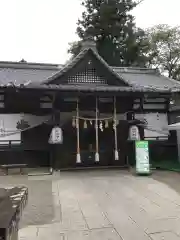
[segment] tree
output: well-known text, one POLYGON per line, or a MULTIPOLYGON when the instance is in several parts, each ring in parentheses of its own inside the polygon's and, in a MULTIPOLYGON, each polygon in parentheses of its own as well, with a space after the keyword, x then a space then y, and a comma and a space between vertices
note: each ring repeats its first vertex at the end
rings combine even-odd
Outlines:
POLYGON ((180 80, 180 27, 172 27, 162 24, 164 25, 158 25, 154 27, 147 30, 147 36, 149 44, 149 49, 147 53, 147 57, 149 60, 149 66, 154 66, 158 68, 159 68, 162 73, 167 73, 169 77, 178 80, 180 80))
POLYGON ((135 27, 134 18, 131 14, 127 13, 132 10, 138 3, 133 0, 85 0, 81 3, 85 7, 85 11, 82 14, 82 18, 78 20, 77 33, 81 41, 71 43, 70 46, 69 53, 72 53, 74 56, 78 54, 81 48, 81 43, 87 36, 91 36, 95 40, 99 54, 111 65, 122 66, 140 65, 144 65, 145 60, 146 60, 142 50, 143 50, 144 46, 143 47, 144 41, 140 40, 145 36, 144 31, 135 27))

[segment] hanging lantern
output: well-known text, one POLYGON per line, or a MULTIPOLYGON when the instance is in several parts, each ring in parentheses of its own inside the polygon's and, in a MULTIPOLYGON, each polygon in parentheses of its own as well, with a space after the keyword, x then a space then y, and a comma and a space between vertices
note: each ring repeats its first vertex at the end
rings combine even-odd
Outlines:
POLYGON ((131 140, 136 141, 140 140, 140 135, 138 127, 134 125, 135 126, 131 126, 129 129, 129 136, 128 140, 131 140))
POLYGON ((90 120, 90 124, 92 127, 93 123, 92 120, 90 120))
POLYGON ((50 135, 49 142, 51 144, 62 144, 63 142, 63 133, 61 128, 57 126, 55 127, 53 127, 53 128, 50 135))
POLYGON ((108 120, 105 120, 105 128, 108 128, 109 126, 108 120))
POLYGON ((84 124, 84 129, 87 129, 87 121, 85 119, 84 124))
POLYGON ((72 121, 72 127, 75 128, 76 126, 76 120, 73 116, 72 121))

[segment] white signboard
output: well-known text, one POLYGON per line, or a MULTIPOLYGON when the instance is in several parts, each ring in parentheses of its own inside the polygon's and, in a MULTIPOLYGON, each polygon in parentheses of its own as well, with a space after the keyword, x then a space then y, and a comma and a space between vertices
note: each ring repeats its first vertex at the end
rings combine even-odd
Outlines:
POLYGON ((149 146, 148 141, 136 141, 135 145, 136 149, 136 172, 139 174, 149 174, 150 172, 149 155, 149 146))

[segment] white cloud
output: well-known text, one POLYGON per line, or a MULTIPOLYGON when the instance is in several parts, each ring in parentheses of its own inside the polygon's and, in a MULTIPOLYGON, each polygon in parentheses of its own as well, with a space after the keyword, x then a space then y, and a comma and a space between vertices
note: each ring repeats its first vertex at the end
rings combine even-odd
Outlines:
POLYGON ((180 16, 179 12, 180 6, 180 1, 178 0, 144 0, 133 12, 136 18, 136 22, 139 27, 141 27, 145 28, 150 27, 156 24, 168 24, 173 26, 180 25, 180 16))
MULTIPOLYGON (((68 46, 68 42, 78 39, 75 33, 77 20, 81 16, 82 8, 80 4, 81 0, 4 0, 0 0, 0 60, 18 61, 23 58, 28 61, 37 62, 43 62, 62 63, 66 61, 68 57, 67 52, 68 46)), ((166 23, 172 25, 180 25, 180 17, 179 13, 180 5, 180 0, 145 0, 142 4, 133 11, 133 13, 136 17, 137 25, 145 28, 160 23, 166 23)))

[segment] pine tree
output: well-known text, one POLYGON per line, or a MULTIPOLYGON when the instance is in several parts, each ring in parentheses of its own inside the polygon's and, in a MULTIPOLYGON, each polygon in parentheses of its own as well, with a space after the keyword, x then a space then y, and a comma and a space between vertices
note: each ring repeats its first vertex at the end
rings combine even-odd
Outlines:
POLYGON ((144 32, 141 30, 136 28, 134 21, 134 17, 128 13, 138 4, 132 0, 84 0, 81 4, 85 7, 85 11, 82 14, 82 18, 78 22, 77 33, 81 41, 73 43, 71 45, 69 52, 75 55, 80 51, 81 42, 84 39, 88 36, 93 37, 96 42, 98 51, 101 56, 111 65, 121 66, 144 65, 145 60, 143 54, 143 40, 144 32))

